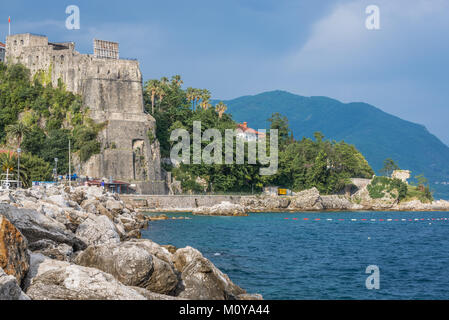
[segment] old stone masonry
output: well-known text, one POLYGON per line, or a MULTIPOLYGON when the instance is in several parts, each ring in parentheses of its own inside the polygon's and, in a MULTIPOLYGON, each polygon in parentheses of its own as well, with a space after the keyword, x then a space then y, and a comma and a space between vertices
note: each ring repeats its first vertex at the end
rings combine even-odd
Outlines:
POLYGON ((138 192, 147 193, 164 193, 165 183, 161 181, 160 154, 159 146, 157 141, 150 141, 148 131, 155 133, 155 119, 144 111, 142 77, 138 61, 119 59, 117 50, 117 56, 101 55, 102 49, 93 55, 81 54, 75 50, 74 42, 64 43, 51 43, 46 36, 29 34, 8 35, 6 43, 6 63, 21 63, 31 70, 33 75, 40 71, 51 73, 51 80, 54 86, 58 84, 58 79, 62 80, 68 90, 82 96, 85 104, 89 109, 91 118, 98 123, 107 123, 106 127, 100 134, 100 139, 102 146, 100 154, 92 157, 88 162, 79 164, 80 174, 100 178, 107 178, 112 177, 119 180, 131 181, 137 185, 138 192))

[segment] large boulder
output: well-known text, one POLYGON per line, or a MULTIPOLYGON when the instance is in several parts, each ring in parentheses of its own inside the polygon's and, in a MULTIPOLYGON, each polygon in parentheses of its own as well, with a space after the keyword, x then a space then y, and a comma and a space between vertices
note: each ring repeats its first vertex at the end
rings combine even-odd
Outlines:
POLYGON ((115 225, 108 217, 103 215, 99 216, 90 215, 82 224, 80 224, 76 232, 76 236, 83 240, 87 245, 115 244, 120 243, 120 236, 117 229, 115 225))
POLYGON ((211 207, 200 207, 193 210, 193 215, 200 215, 221 216, 247 216, 245 209, 242 205, 238 204, 233 204, 227 201, 220 202, 221 203, 211 207))
POLYGON ((311 189, 302 191, 298 193, 293 197, 289 206, 290 209, 298 210, 311 211, 319 211, 324 209, 321 196, 317 188, 313 188, 311 189))
POLYGON ((72 256, 74 252, 72 247, 64 243, 60 244, 54 242, 50 240, 40 240, 33 243, 28 248, 34 253, 40 253, 52 259, 63 261, 70 261, 72 256))
POLYGON ((245 207, 246 211, 252 211, 256 212, 265 211, 277 211, 286 209, 290 204, 291 200, 287 197, 261 196, 248 196, 240 198, 240 204, 245 207))
POLYGON ((20 284, 27 273, 29 268, 29 262, 30 258, 27 249, 27 241, 18 229, 10 222, 4 216, 0 215, 0 266, 7 274, 15 277, 20 284))
POLYGON ((55 263, 53 260, 47 259, 41 262, 37 268, 37 272, 32 279, 26 292, 29 297, 34 300, 146 300, 145 296, 133 289, 126 286, 118 281, 111 275, 94 268, 89 268, 58 261, 55 263))
POLYGON ((86 198, 86 194, 84 190, 79 188, 78 188, 69 194, 69 198, 73 201, 74 201, 79 205, 83 204, 82 203, 86 198))
POLYGON ((0 193, 0 203, 4 203, 8 204, 15 203, 16 201, 9 191, 4 191, 0 193))
POLYGON ((194 300, 235 300, 238 296, 246 293, 245 291, 233 283, 228 276, 224 274, 217 268, 197 250, 190 247, 187 247, 182 249, 178 249, 173 256, 173 259, 176 269, 181 272, 182 283, 179 287, 180 292, 178 292, 178 297, 194 300))
POLYGON ((173 300, 187 300, 181 298, 152 292, 146 289, 138 287, 130 287, 142 295, 148 300, 166 301, 173 300))
POLYGON ((1 267, 0 270, 0 301, 24 300, 31 300, 27 295, 23 293, 18 283, 16 278, 5 273, 1 267))
POLYGON ((116 216, 122 214, 124 207, 123 203, 114 199, 111 198, 106 201, 105 206, 107 210, 111 211, 114 216, 116 216))
POLYGON ((55 205, 59 207, 60 208, 65 208, 70 207, 69 203, 68 202, 62 194, 57 194, 59 195, 55 195, 49 196, 46 200, 46 201, 55 205))
POLYGON ((144 288, 152 292, 163 294, 172 294, 178 283, 178 278, 171 260, 171 255, 166 249, 159 246, 148 240, 133 240, 117 244, 109 244, 97 246, 91 246, 77 256, 75 263, 83 266, 96 268, 113 275, 119 281, 128 286, 134 286, 144 288))
POLYGON ((59 268, 66 267, 70 265, 70 263, 66 261, 55 260, 49 257, 37 252, 32 252, 30 255, 30 266, 29 271, 26 276, 23 282, 23 287, 25 292, 33 282, 34 278, 50 270, 54 270, 59 268))
POLYGON ((344 196, 340 195, 329 195, 325 196, 321 196, 322 202, 324 209, 329 210, 350 210, 352 209, 356 206, 344 196))
POLYGON ((48 239, 58 243, 64 243, 70 246, 72 246, 75 251, 86 249, 86 244, 76 236, 61 223, 45 215, 34 210, 24 209, 20 209, 4 204, 0 204, 0 214, 4 215, 7 219, 17 227, 26 238, 29 244, 42 240, 48 239))
POLYGON ((81 203, 81 208, 85 210, 87 212, 93 214, 97 214, 99 213, 97 208, 100 204, 100 201, 96 199, 88 199, 90 198, 86 199, 81 203))

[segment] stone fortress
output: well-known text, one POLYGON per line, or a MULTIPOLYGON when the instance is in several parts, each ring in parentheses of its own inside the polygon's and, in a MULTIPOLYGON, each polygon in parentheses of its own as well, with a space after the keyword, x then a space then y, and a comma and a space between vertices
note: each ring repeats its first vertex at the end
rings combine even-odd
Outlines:
POLYGON ((151 137, 155 137, 155 119, 144 111, 142 76, 138 61, 119 59, 118 44, 99 40, 94 41, 95 50, 93 55, 81 54, 75 50, 74 42, 62 43, 51 43, 46 36, 27 33, 8 36, 6 42, 6 62, 21 63, 31 70, 32 76, 40 71, 51 72, 51 81, 55 87, 58 83, 58 78, 62 80, 68 90, 82 96, 85 104, 89 109, 90 117, 97 123, 106 123, 106 128, 98 135, 101 143, 101 153, 92 157, 87 163, 74 163, 77 173, 91 177, 126 181, 135 184, 138 192, 148 194, 166 194, 166 184, 162 177, 159 144, 151 137))

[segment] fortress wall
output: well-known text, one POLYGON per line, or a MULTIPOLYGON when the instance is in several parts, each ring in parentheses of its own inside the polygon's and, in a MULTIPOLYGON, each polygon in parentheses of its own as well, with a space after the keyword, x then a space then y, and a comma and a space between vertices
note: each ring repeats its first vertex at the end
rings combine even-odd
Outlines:
MULTIPOLYGON (((107 178, 112 177, 119 180, 136 181, 145 184, 161 180, 160 154, 158 145, 150 145, 147 131, 152 130, 155 134, 155 119, 144 112, 142 76, 138 61, 97 58, 92 55, 81 54, 75 51, 75 43, 49 43, 47 37, 28 34, 21 34, 7 37, 6 61, 13 63, 21 63, 30 69, 33 75, 41 70, 47 72, 51 69, 53 87, 57 85, 59 78, 63 81, 69 91, 82 95, 85 105, 89 108, 92 119, 99 123, 107 122, 107 127, 99 136, 102 146, 101 154, 93 157, 86 163, 74 166, 80 168, 80 174, 100 178, 107 178)), ((153 189, 150 185, 146 189, 153 189)), ((156 189, 160 190, 159 185, 156 189)))

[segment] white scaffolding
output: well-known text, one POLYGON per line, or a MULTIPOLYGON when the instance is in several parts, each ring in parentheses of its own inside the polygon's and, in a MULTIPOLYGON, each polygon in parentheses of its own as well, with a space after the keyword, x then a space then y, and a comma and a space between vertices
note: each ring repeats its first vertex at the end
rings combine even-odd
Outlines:
POLYGON ((115 42, 106 41, 102 40, 94 39, 94 56, 97 58, 118 59, 119 59, 119 44, 115 42))

